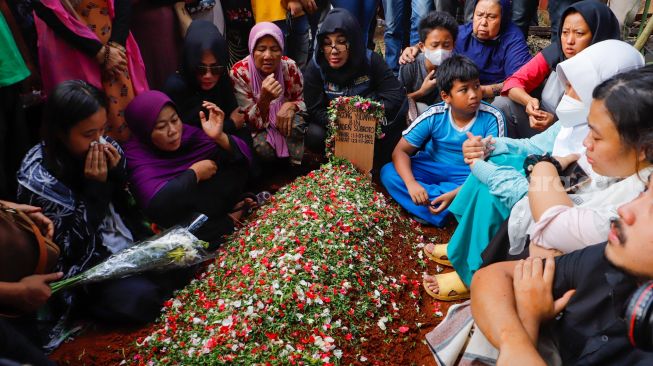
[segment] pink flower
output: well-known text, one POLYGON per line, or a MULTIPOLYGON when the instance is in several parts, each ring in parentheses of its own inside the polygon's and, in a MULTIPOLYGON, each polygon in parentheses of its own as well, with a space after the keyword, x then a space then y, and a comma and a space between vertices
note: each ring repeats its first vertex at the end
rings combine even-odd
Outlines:
POLYGON ((406 333, 409 329, 410 328, 406 326, 403 326, 399 327, 399 332, 404 333, 406 333))

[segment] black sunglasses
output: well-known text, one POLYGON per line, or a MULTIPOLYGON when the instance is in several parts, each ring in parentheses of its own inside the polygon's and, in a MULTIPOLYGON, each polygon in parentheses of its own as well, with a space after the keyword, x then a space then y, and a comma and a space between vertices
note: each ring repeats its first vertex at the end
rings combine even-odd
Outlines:
POLYGON ((199 65, 196 69, 197 75, 202 76, 209 72, 213 75, 220 75, 224 72, 225 68, 224 66, 212 65, 213 66, 199 65))

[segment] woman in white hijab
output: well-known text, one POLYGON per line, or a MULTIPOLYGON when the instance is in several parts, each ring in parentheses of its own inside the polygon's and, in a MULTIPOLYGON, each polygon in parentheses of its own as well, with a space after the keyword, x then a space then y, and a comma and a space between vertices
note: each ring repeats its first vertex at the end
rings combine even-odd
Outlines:
MULTIPOLYGON (((460 279, 466 284, 470 284, 472 275, 483 263, 481 254, 499 230, 503 222, 510 216, 509 233, 512 239, 525 241, 527 229, 533 224, 528 203, 514 209, 515 204, 525 196, 529 189, 529 184, 522 170, 524 159, 530 154, 550 154, 564 156, 573 153, 582 154, 584 150, 582 142, 587 132, 587 114, 590 108, 592 91, 599 83, 616 74, 643 66, 643 58, 633 47, 624 42, 616 40, 605 40, 589 47, 574 57, 558 64, 557 74, 562 84, 568 86, 564 97, 556 110, 559 120, 547 130, 529 139, 498 138, 494 140, 483 140, 479 137, 472 136, 463 144, 463 152, 473 174, 465 183, 450 208, 458 220, 459 224, 449 243, 425 247, 426 253, 436 261, 449 260, 460 277, 449 274, 425 277, 425 287, 432 293, 438 294, 441 280, 448 283, 443 287, 444 295, 437 298, 460 294, 460 279), (455 294, 449 293, 448 288, 456 288, 455 294)), ((593 186, 599 185, 608 179, 597 176, 584 158, 579 163, 592 178, 593 186)), ((513 252, 519 248, 515 246, 513 252)))

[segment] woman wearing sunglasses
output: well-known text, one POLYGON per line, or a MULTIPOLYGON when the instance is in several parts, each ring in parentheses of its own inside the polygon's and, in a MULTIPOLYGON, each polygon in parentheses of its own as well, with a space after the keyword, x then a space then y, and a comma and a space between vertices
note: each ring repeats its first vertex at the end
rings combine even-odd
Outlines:
POLYGON ((182 61, 178 72, 170 76, 163 87, 163 91, 170 97, 177 107, 177 112, 181 120, 186 124, 201 128, 199 116, 200 111, 208 112, 201 107, 205 101, 214 104, 225 112, 224 129, 226 133, 233 134, 245 141, 251 146, 251 138, 249 130, 245 126, 244 114, 240 112, 232 87, 226 74, 226 66, 228 62, 228 53, 226 41, 212 22, 198 20, 192 22, 187 31, 183 48, 182 61))

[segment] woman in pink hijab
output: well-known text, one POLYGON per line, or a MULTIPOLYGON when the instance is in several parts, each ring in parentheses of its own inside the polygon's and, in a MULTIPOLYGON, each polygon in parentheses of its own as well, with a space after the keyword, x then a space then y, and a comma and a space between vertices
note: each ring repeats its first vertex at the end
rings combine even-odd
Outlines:
POLYGON ((295 62, 283 55, 284 41, 282 32, 274 23, 262 22, 252 28, 248 44, 250 55, 235 64, 230 73, 238 103, 252 132, 254 149, 257 156, 264 161, 271 161, 281 158, 287 158, 293 166, 301 164, 304 148, 304 137, 306 126, 303 116, 306 110, 303 95, 303 77, 295 62))

